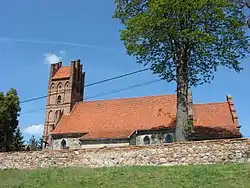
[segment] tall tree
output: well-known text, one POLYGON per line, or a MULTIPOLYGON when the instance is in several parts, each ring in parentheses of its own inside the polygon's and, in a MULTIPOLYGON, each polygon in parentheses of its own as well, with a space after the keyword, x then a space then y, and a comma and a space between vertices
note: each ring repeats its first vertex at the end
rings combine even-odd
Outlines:
POLYGON ((38 150, 42 150, 43 148, 43 138, 41 137, 38 141, 38 147, 37 145, 38 150))
POLYGON ((29 141, 29 143, 28 141, 31 150, 34 151, 38 150, 38 142, 34 136, 33 134, 32 136, 29 141))
POLYGON ((14 136, 13 143, 13 150, 15 151, 19 151, 23 150, 24 146, 24 142, 23 138, 24 139, 22 134, 19 128, 20 127, 18 127, 14 136))
POLYGON ((123 0, 115 0, 116 8, 114 18, 118 18, 125 27, 121 32, 121 39, 124 43, 128 54, 136 57, 138 63, 142 63, 145 65, 150 65, 153 72, 168 82, 175 81, 177 85, 176 137, 177 141, 182 141, 188 139, 189 131, 192 126, 188 120, 187 103, 188 90, 190 87, 209 82, 213 79, 213 73, 221 66, 233 69, 239 73, 241 69, 239 59, 244 57, 248 51, 248 39, 245 35, 246 18, 242 6, 236 3, 226 0, 123 0))
POLYGON ((7 151, 8 151, 12 150, 13 146, 14 136, 19 122, 18 119, 19 113, 21 109, 20 106, 19 102, 19 98, 16 90, 12 88, 7 92, 5 97, 3 93, 0 93, 0 125, 1 129, 0 132, 2 138, 0 142, 1 147, 0 150, 7 151))

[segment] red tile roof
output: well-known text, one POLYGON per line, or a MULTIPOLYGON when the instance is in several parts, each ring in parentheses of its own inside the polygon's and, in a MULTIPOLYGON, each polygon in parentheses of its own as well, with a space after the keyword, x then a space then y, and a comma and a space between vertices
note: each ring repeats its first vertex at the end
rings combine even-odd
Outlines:
POLYGON ((220 103, 196 104, 193 105, 194 115, 194 126, 196 133, 196 137, 239 137, 242 135, 241 134, 237 128, 237 126, 233 121, 232 115, 230 109, 228 102, 222 102, 220 103))
MULTIPOLYGON (((88 133, 82 137, 88 139, 105 138, 128 138, 135 130, 145 130, 157 128, 162 128, 173 127, 175 122, 176 106, 176 95, 163 95, 159 96, 155 96, 107 100, 94 101, 80 102, 75 105, 70 115, 64 116, 61 119, 52 134, 82 133, 88 133)), ((194 127, 213 128, 219 127, 221 128, 238 135, 240 134, 235 125, 232 118, 228 103, 224 101, 224 103, 198 104, 194 104, 193 110, 194 110, 194 127)))
POLYGON ((71 67, 69 66, 63 66, 59 68, 52 78, 53 79, 68 78, 71 76, 71 67))

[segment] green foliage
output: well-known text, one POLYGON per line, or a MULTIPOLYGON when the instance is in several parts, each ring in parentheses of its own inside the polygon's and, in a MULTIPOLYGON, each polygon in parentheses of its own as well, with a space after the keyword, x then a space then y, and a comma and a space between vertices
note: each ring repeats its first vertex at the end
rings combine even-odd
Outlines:
POLYGON ((138 63, 149 65, 154 74, 158 74, 161 78, 169 82, 174 81, 177 83, 177 104, 176 127, 176 140, 181 141, 185 140, 185 127, 188 123, 187 106, 187 101, 188 89, 192 86, 198 86, 199 84, 208 83, 212 80, 216 71, 220 67, 226 67, 232 69, 239 73, 242 69, 239 60, 244 57, 249 51, 248 38, 246 35, 246 17, 243 7, 239 2, 224 0, 191 0, 187 1, 181 0, 115 0, 116 8, 114 17, 120 20, 125 26, 121 31, 121 39, 124 43, 128 54, 136 57, 138 63))
POLYGON ((20 110, 19 99, 17 92, 15 89, 10 89, 6 94, 5 96, 4 93, 0 93, 0 151, 10 151, 14 149, 15 147, 13 146, 17 129, 19 123, 18 118, 20 110))
POLYGON ((238 59, 243 58, 248 51, 248 41, 245 35, 245 15, 243 9, 239 6, 226 0, 191 0, 187 1, 179 0, 120 0, 116 0, 116 9, 114 17, 120 19, 125 26, 121 33, 121 38, 124 42, 128 54, 136 57, 138 63, 149 64, 154 72, 160 75, 160 77, 168 81, 177 81, 178 77, 176 74, 176 56, 182 47, 186 48, 188 67, 188 80, 189 86, 196 86, 205 82, 210 82, 213 77, 212 73, 220 66, 231 68, 238 72, 241 70, 240 63, 238 59))
POLYGON ((41 137, 38 142, 38 150, 42 150, 43 148, 43 139, 41 137))
POLYGON ((24 146, 24 139, 22 134, 19 128, 20 127, 18 127, 14 136, 13 146, 13 150, 15 151, 19 151, 23 150, 24 146))
POLYGON ((34 151, 38 150, 39 143, 38 142, 34 136, 33 134, 32 136, 29 140, 28 143, 30 147, 30 150, 34 151))
MULTIPOLYGON (((247 7, 245 8, 250 9, 250 0, 231 0, 232 2, 239 3, 237 4, 243 8, 247 7)), ((248 14, 247 23, 249 29, 250 27, 250 19, 248 14)))

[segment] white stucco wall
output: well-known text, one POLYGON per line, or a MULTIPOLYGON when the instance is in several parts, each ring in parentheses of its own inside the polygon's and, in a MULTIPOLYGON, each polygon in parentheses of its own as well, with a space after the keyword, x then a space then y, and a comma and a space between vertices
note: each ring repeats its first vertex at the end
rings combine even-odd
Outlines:
POLYGON ((144 139, 147 135, 150 139, 150 145, 155 144, 155 145, 159 144, 163 144, 165 143, 165 139, 168 134, 172 136, 173 140, 174 138, 174 134, 172 133, 166 133, 162 134, 152 133, 153 134, 149 134, 137 135, 136 138, 136 145, 143 146, 141 145, 145 145, 144 140, 144 139), (154 140, 153 138, 154 136, 154 140))
POLYGON ((54 139, 52 142, 52 148, 53 150, 57 150, 61 149, 61 141, 64 139, 66 142, 66 147, 68 147, 68 149, 80 149, 81 147, 81 146, 80 142, 78 138, 63 138, 59 139, 54 139))
MULTIPOLYGON (((62 149, 61 147, 61 143, 63 139, 66 141, 66 148, 69 149, 77 149, 94 148, 113 147, 121 147, 128 146, 130 145, 128 140, 119 142, 118 140, 114 141, 119 143, 112 143, 112 141, 109 142, 111 143, 107 143, 107 141, 103 143, 99 141, 94 142, 94 141, 91 143, 87 142, 83 143, 78 139, 80 138, 61 138, 59 139, 54 139, 52 142, 52 149, 54 150, 58 150, 62 149)), ((171 135, 174 140, 174 134, 172 133, 149 133, 147 134, 136 135, 136 145, 142 146, 145 145, 144 140, 145 136, 148 136, 150 139, 150 145, 154 145, 163 144, 165 143, 165 139, 167 135, 171 135)))
POLYGON ((61 148, 61 143, 63 139, 66 141, 66 145, 67 149, 77 149, 94 148, 113 147, 120 147, 129 146, 129 144, 128 142, 124 143, 114 143, 96 144, 81 144, 81 143, 78 138, 62 138, 60 139, 54 139, 52 142, 52 149, 55 150, 60 150, 61 148))

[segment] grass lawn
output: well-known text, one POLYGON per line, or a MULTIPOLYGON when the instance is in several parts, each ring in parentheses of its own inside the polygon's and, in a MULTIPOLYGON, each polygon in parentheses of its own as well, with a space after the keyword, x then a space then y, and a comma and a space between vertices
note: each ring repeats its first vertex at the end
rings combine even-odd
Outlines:
POLYGON ((133 188, 137 187, 144 188, 192 188, 250 188, 250 164, 231 164, 227 165, 210 165, 188 166, 156 167, 127 167, 105 168, 92 169, 90 168, 57 168, 28 170, 0 170, 0 188, 36 188, 40 187, 53 188, 79 188, 77 187, 99 188, 103 187, 108 188, 133 188))

